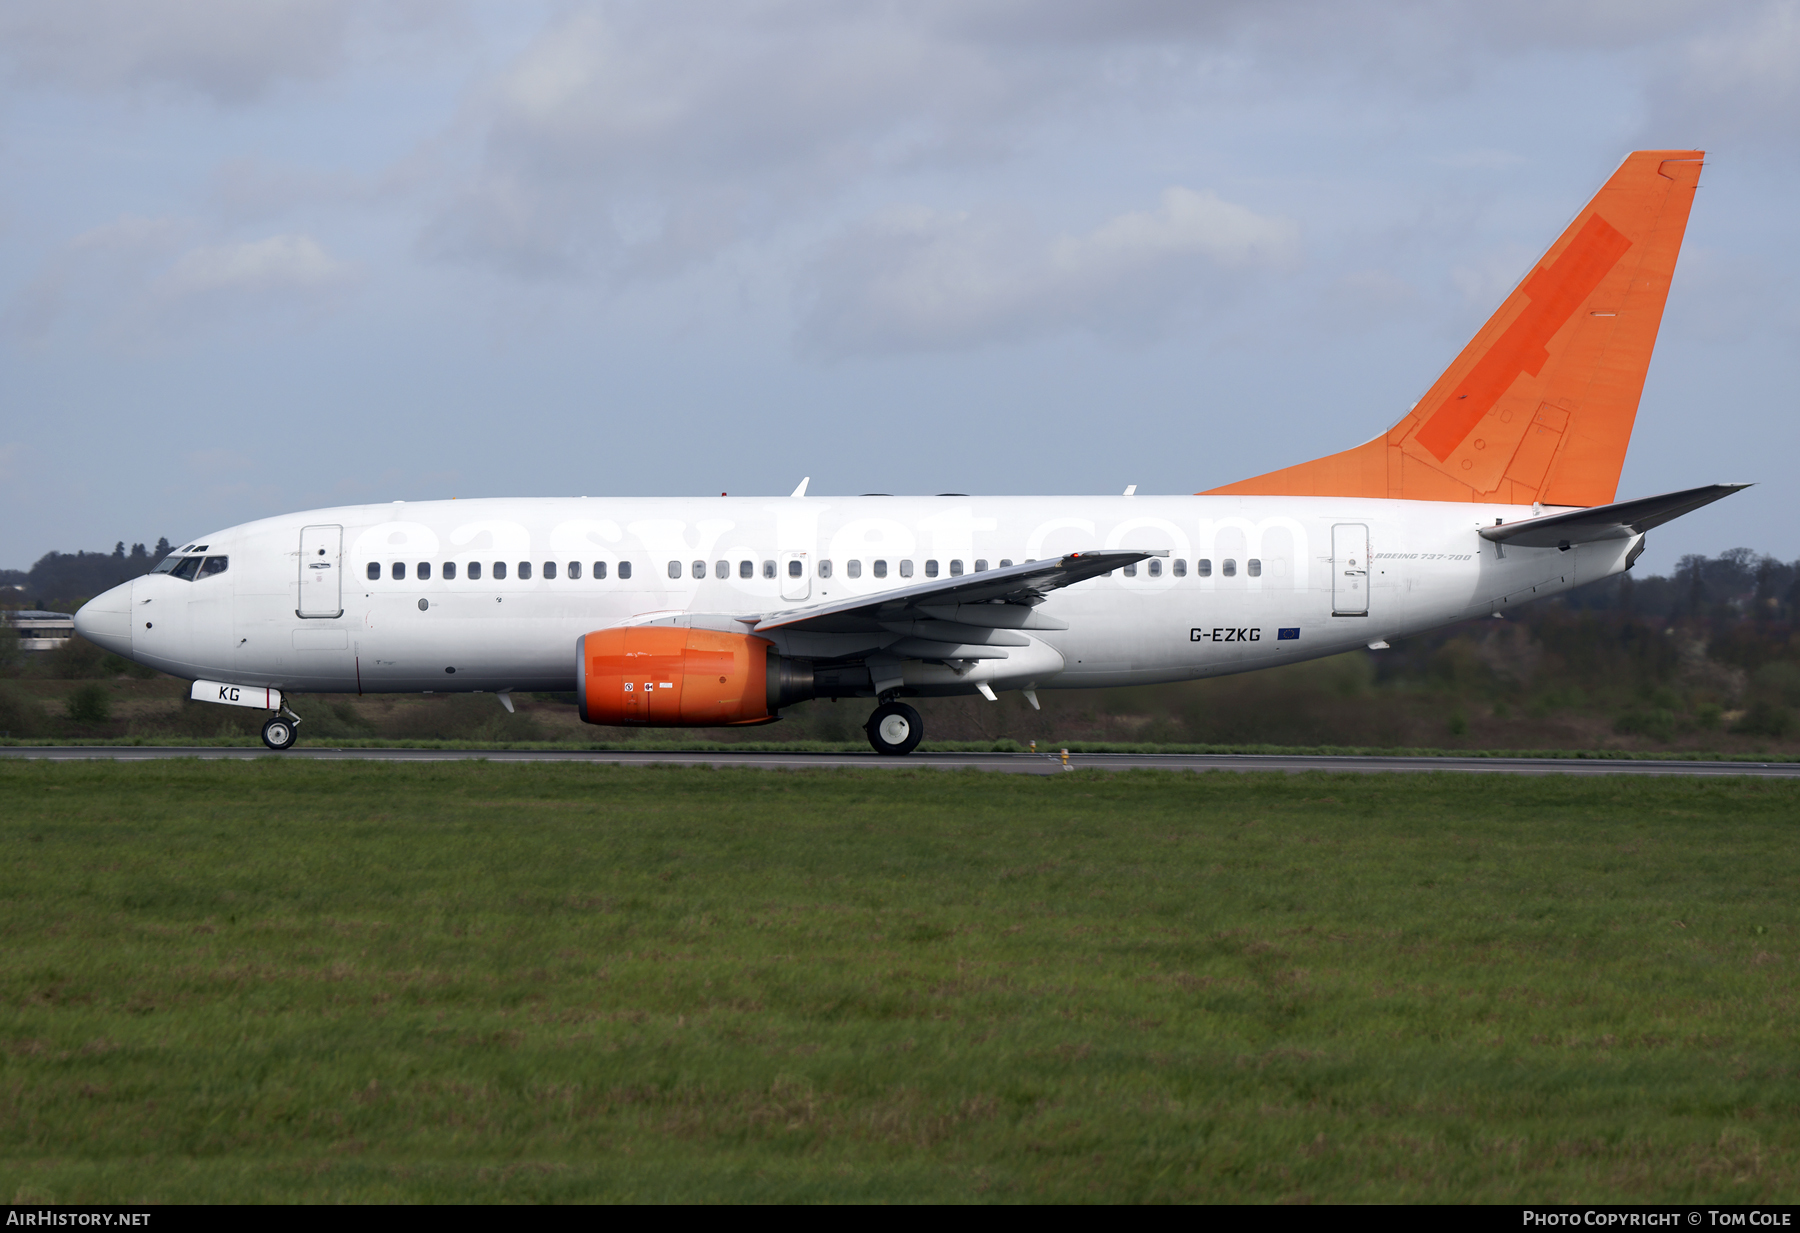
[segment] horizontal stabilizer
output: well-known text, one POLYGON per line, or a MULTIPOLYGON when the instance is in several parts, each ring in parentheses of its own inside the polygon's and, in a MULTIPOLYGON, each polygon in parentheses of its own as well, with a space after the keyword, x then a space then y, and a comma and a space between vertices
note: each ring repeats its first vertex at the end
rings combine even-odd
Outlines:
POLYGON ((1575 544, 1631 537, 1665 523, 1749 486, 1745 484, 1721 484, 1551 515, 1479 529, 1481 537, 1494 542, 1522 547, 1568 547, 1575 544))

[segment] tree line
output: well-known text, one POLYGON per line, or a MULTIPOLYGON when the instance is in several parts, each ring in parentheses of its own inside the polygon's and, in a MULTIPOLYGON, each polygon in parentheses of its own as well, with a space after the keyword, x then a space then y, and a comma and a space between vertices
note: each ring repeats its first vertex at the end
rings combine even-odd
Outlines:
POLYGON ((110 554, 104 551, 67 553, 52 551, 45 554, 28 571, 0 570, 0 586, 13 588, 11 607, 44 607, 71 612, 92 597, 151 571, 173 549, 165 536, 152 548, 136 542, 128 549, 122 540, 110 554))

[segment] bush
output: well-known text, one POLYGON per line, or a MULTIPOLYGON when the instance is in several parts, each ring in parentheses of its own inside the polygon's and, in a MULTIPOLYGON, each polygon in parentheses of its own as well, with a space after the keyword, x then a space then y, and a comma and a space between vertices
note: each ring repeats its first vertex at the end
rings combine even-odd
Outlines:
POLYGON ((1731 730, 1735 733, 1754 736, 1779 737, 1786 735, 1792 726, 1793 714, 1787 707, 1764 700, 1758 700, 1749 707, 1731 730))
POLYGON ((373 725, 363 719, 348 701, 329 702, 324 697, 315 696, 291 699, 291 704, 303 720, 299 730, 303 737, 314 738, 346 737, 361 738, 373 736, 375 732, 373 725))
POLYGON ((508 713, 494 694, 440 694, 429 698, 397 705, 381 724, 382 735, 406 739, 436 739, 528 742, 543 739, 541 728, 526 712, 508 713))
POLYGON ((1800 705, 1800 664, 1784 661, 1776 661, 1765 664, 1756 671, 1753 678, 1756 690, 1789 706, 1800 705))
POLYGON ((104 665, 107 655, 100 647, 78 636, 74 636, 46 655, 44 661, 47 675, 57 679, 95 679, 110 675, 104 665))
POLYGON ((11 682, 0 681, 0 736, 27 737, 42 735, 48 725, 48 718, 37 699, 11 682))
POLYGON ((65 713, 70 722, 78 725, 89 726, 104 724, 111 718, 111 699, 105 687, 97 683, 91 683, 80 687, 67 696, 65 703, 65 713))
POLYGON ((1614 732, 1621 735, 1640 735, 1664 742, 1671 740, 1675 734, 1676 716, 1671 710, 1660 708, 1651 708, 1628 711, 1619 716, 1614 723, 1614 732))

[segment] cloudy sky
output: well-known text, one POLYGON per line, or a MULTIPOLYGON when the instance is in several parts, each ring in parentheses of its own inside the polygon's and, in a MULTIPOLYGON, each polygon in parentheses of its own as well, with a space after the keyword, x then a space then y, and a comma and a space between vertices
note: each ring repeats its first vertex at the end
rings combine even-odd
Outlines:
POLYGON ((253 517, 353 501, 494 495, 775 493, 810 475, 814 492, 1192 492, 1358 443, 1387 427, 1415 400, 1629 149, 1701 146, 1709 156, 1620 496, 1728 479, 1762 486, 1653 534, 1647 567, 1741 544, 1800 557, 1790 478, 1799 451, 1800 2, 1514 0, 1510 3, 1184 0, 459 4, 427 0, 0 0, 0 565, 23 568, 45 551, 190 535, 253 517))

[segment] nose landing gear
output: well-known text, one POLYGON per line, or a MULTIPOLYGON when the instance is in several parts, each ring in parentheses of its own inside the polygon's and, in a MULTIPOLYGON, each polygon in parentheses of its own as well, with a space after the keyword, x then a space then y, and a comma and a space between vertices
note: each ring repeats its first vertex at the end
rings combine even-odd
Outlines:
POLYGON ((908 754, 916 748, 925 733, 922 719, 915 709, 903 703, 890 700, 880 705, 871 715, 865 726, 865 731, 872 747, 880 754, 897 756, 908 754))
POLYGON ((300 718, 284 709, 263 724, 261 734, 262 740, 269 749, 276 751, 284 751, 292 747, 297 741, 297 727, 300 718))

